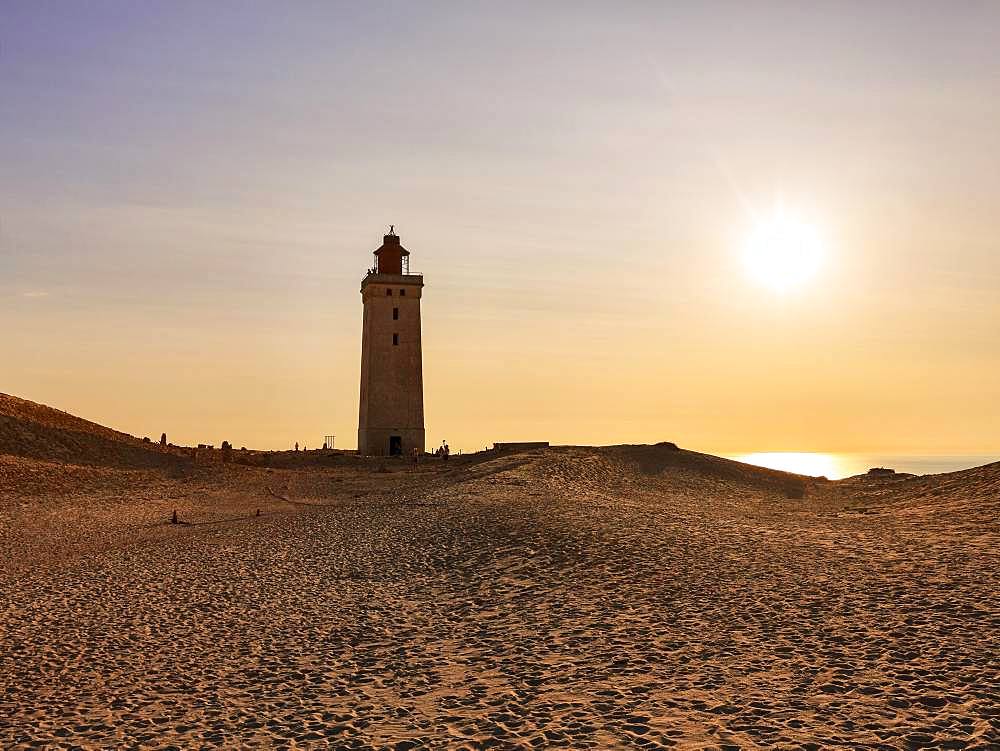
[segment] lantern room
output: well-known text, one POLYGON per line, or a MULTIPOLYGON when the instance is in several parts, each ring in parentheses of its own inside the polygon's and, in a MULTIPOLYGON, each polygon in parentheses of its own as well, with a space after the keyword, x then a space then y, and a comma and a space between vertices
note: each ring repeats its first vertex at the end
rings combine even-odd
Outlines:
POLYGON ((389 234, 384 235, 382 245, 374 251, 375 260, 374 273, 381 274, 401 275, 409 273, 409 252, 401 245, 399 236, 395 234, 393 225, 389 234))

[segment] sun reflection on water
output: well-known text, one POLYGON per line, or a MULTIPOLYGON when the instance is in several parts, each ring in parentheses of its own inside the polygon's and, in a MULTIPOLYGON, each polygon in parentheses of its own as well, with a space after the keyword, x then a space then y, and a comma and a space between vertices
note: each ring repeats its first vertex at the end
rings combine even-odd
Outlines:
POLYGON ((824 476, 830 479, 838 479, 846 475, 846 469, 836 455, 825 453, 795 452, 759 452, 739 455, 731 457, 738 461, 758 466, 811 476, 824 476))
POLYGON ((811 476, 824 476, 832 480, 863 474, 873 467, 887 467, 901 473, 923 474, 951 472, 980 466, 1000 460, 1000 454, 946 454, 936 455, 836 453, 810 452, 757 452, 738 454, 727 454, 727 458, 746 463, 811 476))

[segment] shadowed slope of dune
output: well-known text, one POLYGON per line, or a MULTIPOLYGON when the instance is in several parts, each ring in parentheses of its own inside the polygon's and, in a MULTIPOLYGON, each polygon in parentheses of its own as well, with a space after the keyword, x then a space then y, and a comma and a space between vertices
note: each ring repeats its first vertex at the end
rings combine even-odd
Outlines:
POLYGON ((717 456, 679 449, 673 443, 660 443, 653 445, 626 445, 606 447, 602 450, 608 455, 646 475, 656 475, 675 471, 688 472, 707 478, 732 482, 745 487, 778 492, 792 498, 802 498, 809 488, 828 481, 824 479, 809 477, 743 463, 717 456))
POLYGON ((57 461, 79 464, 139 468, 168 466, 172 458, 158 450, 156 445, 43 405, 0 393, 0 453, 49 461, 57 461))

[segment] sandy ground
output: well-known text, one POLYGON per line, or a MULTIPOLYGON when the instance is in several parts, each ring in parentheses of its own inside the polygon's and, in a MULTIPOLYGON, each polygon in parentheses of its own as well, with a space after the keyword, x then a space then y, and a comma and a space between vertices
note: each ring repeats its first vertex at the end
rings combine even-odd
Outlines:
POLYGON ((553 449, 386 467, 335 457, 280 469, 226 465, 161 470, 85 467, 0 455, 0 747, 519 748, 1000 748, 1000 464, 953 475, 880 482, 805 483, 805 493, 790 492, 778 475, 666 448, 553 449), (166 524, 173 507, 189 525, 166 524))

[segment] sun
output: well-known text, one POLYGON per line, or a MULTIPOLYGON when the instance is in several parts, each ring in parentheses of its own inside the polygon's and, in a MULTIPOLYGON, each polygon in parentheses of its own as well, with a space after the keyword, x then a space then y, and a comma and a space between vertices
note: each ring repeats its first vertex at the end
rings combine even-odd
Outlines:
POLYGON ((789 213, 780 203, 770 214, 759 218, 748 234, 743 249, 743 259, 749 274, 764 285, 778 292, 788 291, 800 285, 815 275, 819 269, 823 258, 823 247, 819 232, 815 226, 789 213))

